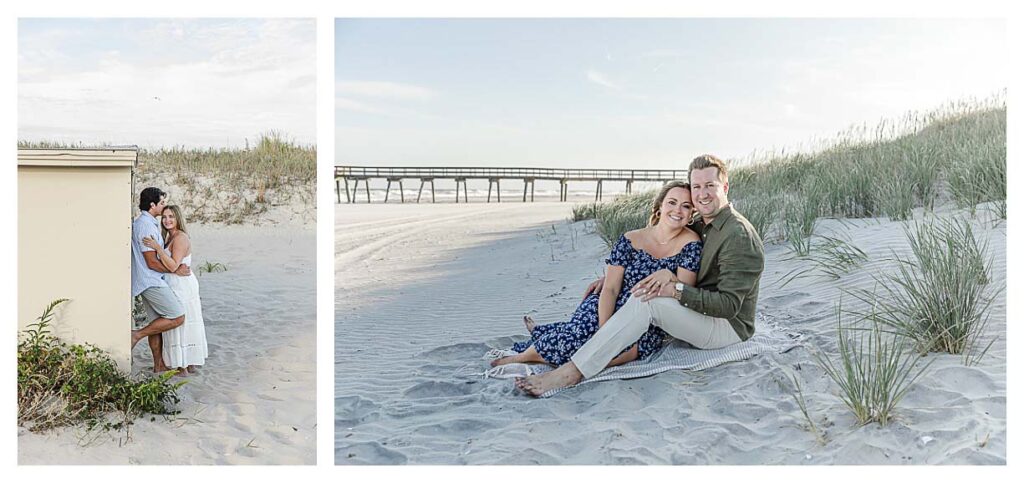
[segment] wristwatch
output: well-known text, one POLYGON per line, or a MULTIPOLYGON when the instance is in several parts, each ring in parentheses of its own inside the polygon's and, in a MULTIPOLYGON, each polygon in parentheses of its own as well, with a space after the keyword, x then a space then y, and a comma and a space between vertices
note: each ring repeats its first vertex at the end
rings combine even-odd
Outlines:
POLYGON ((684 289, 686 285, 680 282, 676 282, 674 286, 676 292, 674 296, 677 300, 682 301, 682 296, 684 289))

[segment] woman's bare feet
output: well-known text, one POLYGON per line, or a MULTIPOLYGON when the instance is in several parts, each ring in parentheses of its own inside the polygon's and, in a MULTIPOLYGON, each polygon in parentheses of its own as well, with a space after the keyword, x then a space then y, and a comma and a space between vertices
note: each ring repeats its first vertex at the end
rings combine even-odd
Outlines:
POLYGON ((546 373, 515 379, 515 383, 516 387, 534 397, 539 397, 543 394, 552 390, 572 386, 578 383, 584 378, 573 362, 569 362, 556 369, 546 373))
POLYGON ((536 323, 529 315, 525 315, 523 318, 524 323, 528 332, 532 335, 533 331, 537 324, 536 323))
POLYGON ((195 374, 200 366, 193 365, 189 365, 187 368, 188 372, 191 374, 195 374))
POLYGON ((491 367, 495 367, 501 365, 513 363, 518 363, 545 362, 538 352, 531 346, 524 351, 524 352, 510 356, 503 357, 490 362, 491 367))

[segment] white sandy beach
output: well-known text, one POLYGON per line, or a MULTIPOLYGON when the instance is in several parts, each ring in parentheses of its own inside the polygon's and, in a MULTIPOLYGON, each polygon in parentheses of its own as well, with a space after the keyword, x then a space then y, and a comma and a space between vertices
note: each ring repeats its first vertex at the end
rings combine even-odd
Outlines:
MULTIPOLYGON (((1000 337, 978 366, 964 367, 959 356, 931 354, 934 364, 897 408, 897 419, 884 428, 874 424, 861 427, 836 395, 838 390, 819 367, 806 347, 693 373, 677 371, 640 379, 589 384, 538 401, 518 393, 509 380, 483 379, 485 351, 526 337, 521 315, 530 314, 540 323, 563 320, 574 310, 586 285, 602 272, 607 248, 586 222, 567 223, 572 204, 556 203, 336 205, 336 334, 335 461, 340 464, 1006 464, 1006 327, 1005 290, 992 305, 988 334, 1000 337), (825 432, 825 445, 815 441, 789 391, 783 367, 799 375, 813 420, 825 432)), ((800 279, 780 289, 779 279, 796 267, 784 245, 769 244, 758 308, 791 330, 803 334, 805 345, 835 351, 834 305, 843 289, 873 287, 871 274, 893 269, 892 250, 907 253, 902 224, 882 219, 858 220, 820 220, 815 233, 843 234, 871 257, 865 267, 834 282, 814 278, 800 279)), ((1005 223, 974 222, 976 236, 988 242, 994 269, 990 287, 1005 287, 1005 223)))
MULTIPOLYGON (((193 242, 193 271, 206 261, 227 265, 227 271, 201 274, 199 280, 209 351, 205 366, 179 390, 178 416, 157 416, 136 420, 127 439, 124 431, 85 433, 83 429, 71 428, 38 435, 19 427, 18 447, 20 464, 315 464, 315 230, 311 224, 285 224, 274 226, 247 226, 189 225, 193 242)), ((152 358, 144 340, 134 349, 134 373, 152 370, 152 358)))

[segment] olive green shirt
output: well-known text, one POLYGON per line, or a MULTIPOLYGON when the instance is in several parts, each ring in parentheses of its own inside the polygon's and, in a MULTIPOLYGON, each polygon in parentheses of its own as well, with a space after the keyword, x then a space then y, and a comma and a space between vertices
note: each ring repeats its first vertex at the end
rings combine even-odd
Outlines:
POLYGON ((747 340, 755 333, 754 323, 760 276, 764 268, 764 252, 761 238, 749 222, 729 204, 708 224, 699 223, 694 227, 704 241, 701 261, 695 287, 685 287, 679 298, 682 305, 706 315, 728 320, 741 340, 747 340))

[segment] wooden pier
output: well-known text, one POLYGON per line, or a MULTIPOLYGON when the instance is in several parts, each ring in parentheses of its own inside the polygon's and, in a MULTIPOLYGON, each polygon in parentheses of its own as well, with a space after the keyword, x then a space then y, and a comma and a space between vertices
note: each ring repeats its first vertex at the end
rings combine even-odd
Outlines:
POLYGON ((622 181, 626 183, 626 192, 631 194, 633 182, 666 182, 677 179, 687 179, 687 170, 595 169, 511 168, 489 167, 391 167, 335 166, 335 175, 337 202, 341 203, 342 191, 348 203, 355 203, 360 184, 364 187, 367 203, 371 202, 369 184, 370 179, 387 180, 387 185, 384 203, 388 201, 393 183, 398 185, 401 200, 404 204, 403 180, 419 180, 420 184, 416 200, 419 204, 425 185, 430 184, 431 202, 435 202, 434 185, 435 179, 455 181, 456 203, 460 202, 460 187, 463 195, 463 202, 468 202, 467 179, 487 180, 489 184, 487 202, 490 202, 492 189, 496 187, 497 202, 501 201, 500 185, 502 180, 519 180, 523 182, 522 202, 526 202, 528 192, 530 202, 534 200, 534 187, 536 179, 558 181, 560 185, 560 201, 568 201, 568 182, 596 182, 595 201, 601 201, 603 194, 603 182, 608 181, 622 181))

